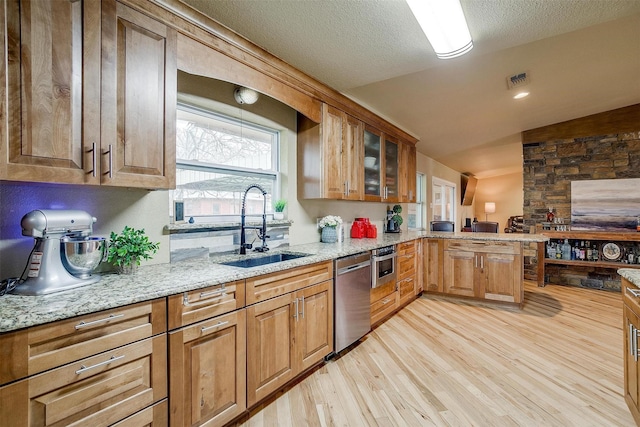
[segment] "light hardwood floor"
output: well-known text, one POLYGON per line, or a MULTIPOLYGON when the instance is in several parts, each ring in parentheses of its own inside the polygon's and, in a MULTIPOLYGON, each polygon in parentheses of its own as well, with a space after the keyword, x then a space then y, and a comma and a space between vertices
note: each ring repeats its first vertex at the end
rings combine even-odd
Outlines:
POLYGON ((540 288, 526 281, 524 309, 519 310, 476 302, 427 295, 419 298, 376 329, 350 351, 329 362, 255 413, 242 426, 585 426, 635 426, 623 398, 622 302, 618 293, 550 285, 540 288))

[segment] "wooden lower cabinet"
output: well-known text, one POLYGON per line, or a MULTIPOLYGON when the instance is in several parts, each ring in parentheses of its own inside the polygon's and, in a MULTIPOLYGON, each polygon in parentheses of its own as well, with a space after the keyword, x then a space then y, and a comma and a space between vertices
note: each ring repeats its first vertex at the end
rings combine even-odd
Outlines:
POLYGON ((640 295, 640 289, 629 282, 626 278, 622 278, 623 312, 624 342, 624 396, 629 409, 637 424, 640 425, 640 357, 638 346, 640 331, 640 297, 634 295, 640 295))
POLYGON ((452 240, 444 242, 443 261, 442 265, 443 271, 442 292, 451 295, 470 297, 521 304, 524 298, 523 281, 523 263, 521 243, 515 242, 504 242, 452 240))
POLYGON ((399 302, 400 306, 405 305, 414 299, 416 294, 415 289, 417 260, 416 259, 417 250, 416 245, 417 241, 413 240, 408 242, 404 242, 397 245, 397 286, 399 294, 399 302))
POLYGON ((250 407, 277 390, 306 369, 316 364, 333 351, 333 280, 328 280, 323 282, 247 307, 247 405, 250 407))
POLYGON ((169 333, 170 406, 170 422, 172 426, 216 426, 223 425, 242 414, 246 407, 246 310, 241 309, 169 333))
POLYGON ((423 252, 422 257, 423 267, 422 274, 424 291, 429 292, 443 292, 443 270, 444 248, 444 241, 441 239, 423 239, 423 252))
POLYGON ((113 424, 167 397, 167 358, 166 335, 162 334, 71 363, 19 381, 0 388, 0 426, 105 426, 113 424))

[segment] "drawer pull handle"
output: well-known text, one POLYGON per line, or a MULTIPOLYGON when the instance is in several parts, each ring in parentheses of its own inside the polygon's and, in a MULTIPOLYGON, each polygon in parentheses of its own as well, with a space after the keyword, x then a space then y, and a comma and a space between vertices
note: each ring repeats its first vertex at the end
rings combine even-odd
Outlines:
POLYGON ((631 293, 634 297, 640 297, 640 289, 637 290, 633 289, 626 287, 627 292, 631 293))
POLYGON ((92 369, 105 365, 107 365, 113 362, 124 358, 126 356, 122 355, 120 356, 111 356, 111 358, 107 360, 88 367, 84 365, 81 365, 80 369, 76 371, 77 376, 78 375, 92 369))
POLYGON ((221 296, 226 294, 226 289, 224 284, 223 284, 220 289, 214 290, 215 291, 204 292, 200 293, 200 298, 204 298, 209 296, 216 295, 220 294, 221 296))
POLYGON ((122 317, 124 317, 124 314, 119 314, 117 315, 111 314, 106 318, 105 318, 89 322, 86 322, 82 321, 78 324, 75 327, 76 330, 96 325, 101 323, 108 322, 115 319, 122 317))
POLYGON ((383 305, 385 305, 391 301, 389 300, 385 298, 385 299, 382 300, 383 305))
POLYGON ((218 322, 217 324, 210 326, 201 328, 201 332, 205 332, 209 330, 214 329, 227 324, 230 323, 227 321, 223 321, 225 322, 218 322))

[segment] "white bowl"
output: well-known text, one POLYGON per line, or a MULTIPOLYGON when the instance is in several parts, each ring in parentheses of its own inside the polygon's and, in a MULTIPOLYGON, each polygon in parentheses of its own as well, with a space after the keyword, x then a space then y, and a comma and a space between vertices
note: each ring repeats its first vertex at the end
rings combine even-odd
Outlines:
POLYGON ((374 157, 365 157, 364 160, 364 166, 368 168, 374 167, 376 163, 376 158, 374 157))

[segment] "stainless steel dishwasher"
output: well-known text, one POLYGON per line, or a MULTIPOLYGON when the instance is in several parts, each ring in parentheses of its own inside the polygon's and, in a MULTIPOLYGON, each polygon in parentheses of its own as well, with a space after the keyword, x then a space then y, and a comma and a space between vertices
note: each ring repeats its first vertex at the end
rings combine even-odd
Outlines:
POLYGON ((334 298, 335 302, 334 315, 334 350, 336 354, 358 340, 371 330, 370 313, 371 267, 371 255, 369 251, 350 256, 337 259, 334 266, 335 276, 335 293, 334 298))

